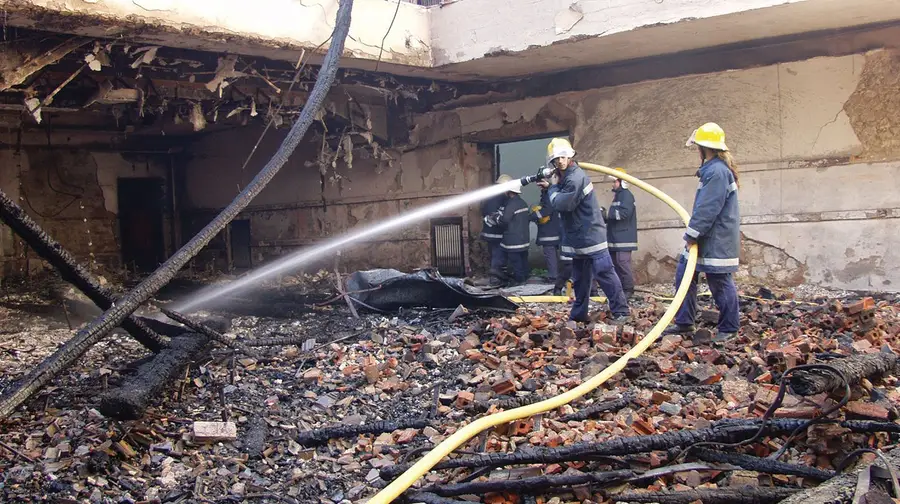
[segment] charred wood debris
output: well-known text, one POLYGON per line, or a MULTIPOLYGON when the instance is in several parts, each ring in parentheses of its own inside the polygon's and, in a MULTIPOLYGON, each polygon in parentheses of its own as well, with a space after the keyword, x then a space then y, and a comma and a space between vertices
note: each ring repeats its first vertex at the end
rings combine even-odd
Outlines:
MULTIPOLYGON (((465 423, 483 415, 532 403, 573 388, 612 362, 651 329, 668 302, 648 294, 635 304, 635 324, 618 328, 602 323, 572 327, 565 323, 566 305, 525 305, 514 315, 474 311, 450 321, 448 310, 410 310, 388 316, 363 312, 354 319, 323 271, 318 277, 298 276, 241 301, 241 314, 221 312, 154 317, 172 341, 155 355, 125 333, 110 336, 4 421, 0 442, 3 501, 37 501, 42 493, 58 502, 361 502, 465 423), (251 316, 254 303, 268 308, 265 317, 251 316)), ((889 296, 871 297, 809 289, 780 293, 747 287, 742 301, 742 337, 722 347, 701 342, 717 317, 710 304, 704 308, 699 342, 667 335, 598 391, 558 410, 517 421, 476 437, 438 465, 402 498, 406 502, 568 503, 575 502, 741 503, 849 501, 866 495, 867 502, 891 502, 900 429, 896 383, 899 299, 889 296)), ((19 378, 70 335, 61 320, 50 317, 39 295, 7 286, 1 306, 3 385, 19 378)))

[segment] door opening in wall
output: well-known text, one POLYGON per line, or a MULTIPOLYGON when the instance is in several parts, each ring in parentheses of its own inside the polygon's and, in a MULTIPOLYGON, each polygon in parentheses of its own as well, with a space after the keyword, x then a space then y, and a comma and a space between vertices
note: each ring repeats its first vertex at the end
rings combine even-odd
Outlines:
POLYGON ((229 242, 231 251, 231 267, 234 269, 248 269, 252 268, 251 242, 250 221, 246 220, 235 220, 230 223, 230 238, 229 242))
POLYGON ((462 277, 466 276, 463 236, 463 229, 464 225, 462 217, 449 217, 445 218, 435 219, 430 220, 431 237, 432 265, 444 276, 462 277))
MULTIPOLYGON (((551 138, 558 137, 570 138, 567 132, 496 144, 494 151, 495 181, 499 175, 506 174, 514 179, 533 174, 546 163, 546 148, 551 138)), ((537 233, 536 224, 532 223, 530 227, 532 244, 529 249, 529 263, 534 267, 544 268, 544 262, 542 251, 534 243, 537 233)), ((523 188, 521 196, 525 200, 529 207, 540 204, 540 189, 537 185, 533 184, 523 188)))
POLYGON ((164 187, 164 178, 119 178, 117 183, 118 191, 118 217, 119 223, 122 261, 126 269, 140 273, 146 273, 155 270, 165 259, 164 229, 163 228, 165 196, 164 187))

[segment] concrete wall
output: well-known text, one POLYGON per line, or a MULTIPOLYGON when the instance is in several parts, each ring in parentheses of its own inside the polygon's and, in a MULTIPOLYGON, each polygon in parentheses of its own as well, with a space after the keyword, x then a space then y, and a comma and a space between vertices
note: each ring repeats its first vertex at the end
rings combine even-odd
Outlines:
MULTIPOLYGON (((119 238, 117 179, 131 177, 158 177, 168 180, 169 168, 164 160, 105 152, 93 152, 83 149, 47 149, 36 147, 27 147, 17 151, 0 149, 0 189, 25 209, 41 227, 81 262, 98 270, 122 267, 119 238)), ((8 227, 0 224, 0 276, 20 277, 26 273, 26 267, 33 273, 44 269, 46 265, 16 237, 8 227)), ((164 237, 167 253, 171 253, 171 219, 164 215, 164 237)))
MULTIPOLYGON (((117 38, 171 47, 262 56, 296 62, 304 49, 308 51, 318 47, 330 37, 336 17, 339 0, 317 0, 306 2, 295 0, 258 0, 251 5, 242 0, 79 0, 63 2, 56 0, 0 0, 10 25, 104 38, 117 38)), ((429 19, 427 9, 404 2, 377 0, 356 0, 353 7, 351 28, 345 43, 345 59, 341 64, 370 69, 378 59, 386 66, 431 66, 429 19)))
MULTIPOLYGON (((377 160, 368 144, 354 148, 351 168, 342 154, 333 169, 328 162, 323 176, 316 161, 322 146, 321 137, 302 143, 270 184, 238 218, 250 220, 252 260, 255 266, 296 249, 318 243, 365 224, 375 224, 435 201, 447 195, 458 194, 491 182, 491 151, 479 152, 475 146, 455 139, 406 153, 389 151, 377 160), (476 169, 475 161, 484 158, 486 169, 476 169)), ((190 147, 193 158, 186 164, 182 200, 185 238, 206 223, 248 183, 282 141, 284 132, 269 132, 255 159, 243 173, 240 166, 259 136, 259 128, 249 127, 205 136, 190 147)), ((409 270, 431 265, 430 230, 427 221, 405 227, 349 248, 342 253, 341 270, 388 267, 409 270)), ((221 236, 195 262, 195 268, 227 268, 225 241, 221 236)), ((481 221, 475 207, 450 211, 447 216, 464 216, 466 229, 477 235, 481 228, 469 226, 471 220, 481 221)), ((477 240, 469 240, 471 258, 484 254, 477 240)), ((333 267, 333 259, 329 257, 311 268, 333 267)))
MULTIPOLYGON (((897 290, 900 273, 889 265, 897 263, 900 240, 896 231, 900 212, 900 99, 895 91, 900 83, 900 58, 894 52, 880 51, 843 57, 824 58, 737 71, 683 77, 500 104, 431 113, 417 118, 412 137, 420 147, 451 138, 492 141, 566 130, 573 132, 580 158, 609 166, 621 166, 663 190, 690 209, 696 185, 697 152, 683 146, 692 129, 709 120, 723 125, 742 172, 740 193, 744 236, 743 278, 787 285, 807 281, 841 288, 897 290)), ((637 273, 641 281, 671 281, 675 255, 681 247, 682 227, 669 208, 648 195, 636 190, 639 211, 641 248, 636 257, 637 273)), ((612 199, 607 191, 597 191, 599 198, 612 199)))

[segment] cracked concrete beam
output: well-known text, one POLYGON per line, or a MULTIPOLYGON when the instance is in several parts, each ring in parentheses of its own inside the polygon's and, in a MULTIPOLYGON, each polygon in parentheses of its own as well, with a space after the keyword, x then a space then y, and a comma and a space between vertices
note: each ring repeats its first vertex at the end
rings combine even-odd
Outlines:
MULTIPOLYGON (((6 24, 13 26, 101 38, 116 38, 154 45, 259 56, 295 63, 303 50, 310 51, 329 39, 339 0, 318 0, 311 2, 276 0, 258 0, 250 4, 241 0, 74 0, 63 2, 56 0, 0 0, 6 24)), ((352 25, 345 46, 343 66, 371 69, 379 59, 385 68, 395 65, 431 67, 429 15, 425 8, 406 2, 395 3, 382 0, 360 0, 354 4, 352 25)), ((318 60, 327 48, 327 43, 314 55, 318 60)))

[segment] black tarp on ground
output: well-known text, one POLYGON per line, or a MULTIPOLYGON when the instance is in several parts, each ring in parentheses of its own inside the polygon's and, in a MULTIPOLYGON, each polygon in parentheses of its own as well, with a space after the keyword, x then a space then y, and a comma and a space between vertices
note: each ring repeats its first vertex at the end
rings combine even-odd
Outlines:
POLYGON ((428 269, 408 274, 390 268, 355 272, 347 279, 347 290, 358 308, 368 308, 386 312, 392 312, 402 308, 424 307, 433 308, 454 308, 460 305, 470 308, 485 308, 512 311, 516 309, 517 305, 505 297, 492 293, 487 293, 466 284, 462 279, 442 277, 437 271, 428 269))

